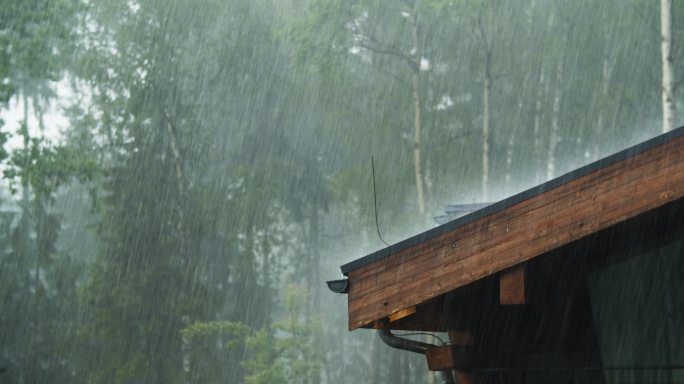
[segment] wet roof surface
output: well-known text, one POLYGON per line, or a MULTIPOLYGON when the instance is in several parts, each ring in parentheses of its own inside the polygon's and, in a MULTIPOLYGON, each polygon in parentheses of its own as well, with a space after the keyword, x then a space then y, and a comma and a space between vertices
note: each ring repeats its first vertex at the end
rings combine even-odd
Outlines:
POLYGON ((358 259, 345 264, 340 267, 343 274, 346 275, 350 272, 396 253, 406 248, 413 246, 504 209, 523 201, 546 192, 580 177, 610 165, 629 158, 637 154, 663 144, 673 139, 684 135, 684 125, 669 132, 660 135, 574 170, 556 178, 495 203, 419 234, 358 259))

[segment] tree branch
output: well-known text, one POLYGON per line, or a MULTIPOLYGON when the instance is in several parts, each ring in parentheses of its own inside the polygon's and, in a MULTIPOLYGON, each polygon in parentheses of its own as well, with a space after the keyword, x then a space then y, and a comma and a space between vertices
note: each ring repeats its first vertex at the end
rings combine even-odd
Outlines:
POLYGON ((359 42, 359 46, 370 51, 381 54, 384 54, 397 57, 402 59, 406 61, 409 66, 413 69, 416 65, 414 61, 410 56, 400 51, 394 49, 388 48, 375 47, 362 42, 359 42))

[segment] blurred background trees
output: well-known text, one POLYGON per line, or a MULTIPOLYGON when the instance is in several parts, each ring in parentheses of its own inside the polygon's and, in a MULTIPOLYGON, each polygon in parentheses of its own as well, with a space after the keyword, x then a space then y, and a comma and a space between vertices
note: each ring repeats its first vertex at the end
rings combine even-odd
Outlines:
MULTIPOLYGON (((338 265, 383 246, 375 232, 369 158, 375 156, 379 225, 389 243, 429 228, 446 203, 492 202, 659 133, 662 129, 661 9, 654 1, 530 0, 521 2, 428 0, 191 1, 181 0, 12 0, 0 9, 0 161, 3 178, 0 211, 0 358, 2 382, 128 383, 295 382, 309 383, 420 382, 427 380, 425 362, 383 347, 370 332, 347 333, 344 297, 327 293, 323 281, 338 275, 338 265)), ((674 2, 671 17, 672 104, 667 108, 682 109, 678 63, 683 62, 684 13, 674 2)))

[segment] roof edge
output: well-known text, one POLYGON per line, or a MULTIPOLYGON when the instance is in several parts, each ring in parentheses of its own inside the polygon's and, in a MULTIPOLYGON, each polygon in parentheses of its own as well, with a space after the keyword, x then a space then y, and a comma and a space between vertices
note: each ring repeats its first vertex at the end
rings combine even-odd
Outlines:
POLYGON ((523 201, 541 194, 583 176, 629 158, 637 154, 659 146, 669 141, 684 135, 684 125, 671 131, 657 136, 581 167, 541 184, 528 189, 466 215, 438 226, 362 257, 340 266, 342 273, 346 276, 353 271, 382 259, 409 247, 416 245, 467 224, 473 222, 523 201))

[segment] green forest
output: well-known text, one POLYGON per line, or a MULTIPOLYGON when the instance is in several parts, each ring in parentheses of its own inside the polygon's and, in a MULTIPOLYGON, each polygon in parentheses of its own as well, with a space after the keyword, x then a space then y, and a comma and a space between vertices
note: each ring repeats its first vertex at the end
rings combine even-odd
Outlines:
POLYGON ((684 108, 684 2, 671 0, 671 36, 663 40, 661 2, 649 0, 249 0, 2 0, 0 14, 0 383, 434 383, 423 357, 390 350, 370 330, 347 332, 346 297, 328 292, 324 281, 341 277, 338 266, 385 246, 378 233, 390 244, 435 226, 446 204, 494 202, 684 123, 674 112, 684 108), (662 41, 670 44, 669 64, 675 76, 664 85, 662 41), (371 156, 374 160, 376 192, 373 187, 371 156))

